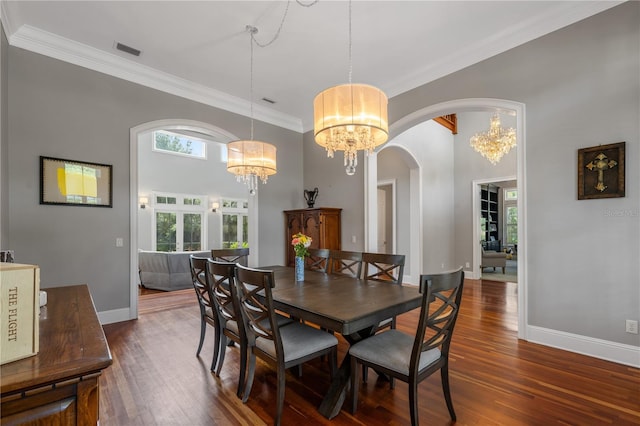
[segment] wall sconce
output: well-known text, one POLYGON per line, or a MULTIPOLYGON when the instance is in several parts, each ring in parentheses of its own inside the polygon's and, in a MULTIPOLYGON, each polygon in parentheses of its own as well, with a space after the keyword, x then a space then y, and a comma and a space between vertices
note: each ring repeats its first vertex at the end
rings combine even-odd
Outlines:
POLYGON ((140 207, 141 209, 145 209, 147 204, 149 203, 148 197, 139 197, 139 201, 140 207))
POLYGON ((213 202, 212 205, 212 209, 211 211, 215 213, 219 209, 220 205, 219 202, 213 202))

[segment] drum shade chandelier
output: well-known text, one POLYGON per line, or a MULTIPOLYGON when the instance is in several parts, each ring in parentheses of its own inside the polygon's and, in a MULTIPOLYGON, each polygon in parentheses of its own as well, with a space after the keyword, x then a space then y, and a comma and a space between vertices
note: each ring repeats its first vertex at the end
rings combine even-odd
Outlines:
POLYGON ((490 128, 485 132, 481 132, 474 135, 470 140, 470 146, 486 158, 494 165, 499 162, 503 155, 509 152, 511 148, 516 146, 516 134, 513 128, 506 129, 501 127, 499 114, 495 113, 491 118, 490 123, 490 128))
POLYGON ((246 30, 250 35, 251 55, 250 68, 251 66, 250 77, 251 129, 250 140, 240 140, 227 143, 227 171, 235 175, 238 181, 246 184, 251 195, 256 194, 258 183, 258 178, 264 184, 266 184, 268 177, 277 173, 276 156, 276 147, 268 143, 254 140, 253 109, 253 37, 258 31, 257 27, 247 25, 246 30))
POLYGON ((327 156, 333 158, 335 151, 344 151, 344 163, 347 175, 355 174, 358 151, 363 150, 368 154, 372 153, 376 147, 385 143, 388 137, 387 96, 378 88, 363 84, 352 84, 352 56, 351 1, 349 1, 349 83, 328 88, 317 95, 314 100, 314 134, 316 143, 325 148, 327 152, 327 156))

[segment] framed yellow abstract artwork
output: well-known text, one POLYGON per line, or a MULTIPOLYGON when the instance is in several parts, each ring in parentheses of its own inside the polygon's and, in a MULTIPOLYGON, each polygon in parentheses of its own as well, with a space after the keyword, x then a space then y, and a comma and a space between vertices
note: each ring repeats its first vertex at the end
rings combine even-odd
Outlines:
POLYGON ((84 162, 40 156, 40 204, 103 207, 112 207, 112 165, 84 162))

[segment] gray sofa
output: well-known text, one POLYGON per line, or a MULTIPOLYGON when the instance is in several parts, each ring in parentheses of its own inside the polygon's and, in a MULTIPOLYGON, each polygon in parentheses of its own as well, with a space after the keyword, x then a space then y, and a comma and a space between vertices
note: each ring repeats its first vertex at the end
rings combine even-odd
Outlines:
POLYGON ((211 251, 169 252, 145 251, 139 251, 138 256, 138 260, 140 283, 143 287, 153 289, 169 291, 190 288, 192 287, 192 283, 189 262, 189 256, 194 255, 204 257, 210 257, 211 251))

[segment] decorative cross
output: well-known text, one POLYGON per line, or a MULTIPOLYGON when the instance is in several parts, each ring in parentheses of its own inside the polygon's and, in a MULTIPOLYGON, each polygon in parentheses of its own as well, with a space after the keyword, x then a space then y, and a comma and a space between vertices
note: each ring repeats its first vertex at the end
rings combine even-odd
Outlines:
POLYGON ((608 160, 608 157, 602 153, 598 154, 594 160, 587 164, 585 167, 591 171, 598 171, 598 180, 597 185, 594 187, 601 192, 605 191, 607 187, 603 184, 604 171, 611 169, 618 164, 615 160, 608 160))

